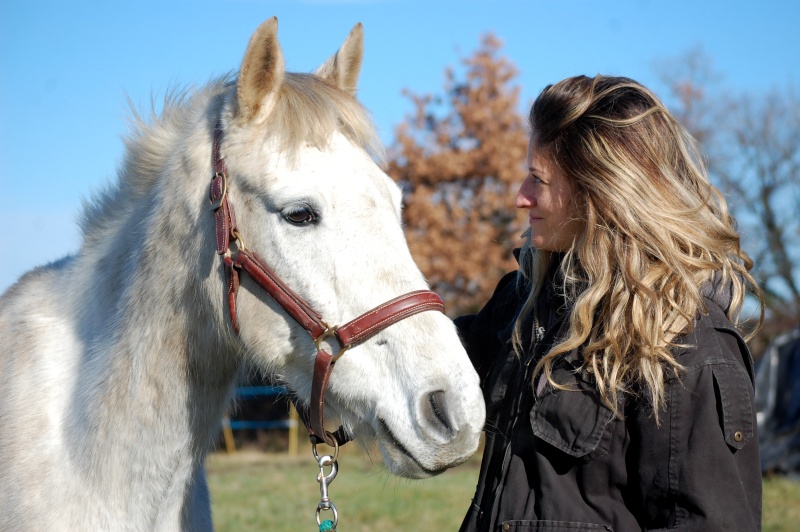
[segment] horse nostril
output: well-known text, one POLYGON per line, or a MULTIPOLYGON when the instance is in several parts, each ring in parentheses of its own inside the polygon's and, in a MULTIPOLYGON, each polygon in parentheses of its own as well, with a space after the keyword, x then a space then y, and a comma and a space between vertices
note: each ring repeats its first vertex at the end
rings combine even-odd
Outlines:
POLYGON ((428 400, 427 408, 425 410, 425 416, 430 425, 449 435, 454 431, 450 418, 447 414, 445 392, 440 389, 429 394, 427 398, 428 400))

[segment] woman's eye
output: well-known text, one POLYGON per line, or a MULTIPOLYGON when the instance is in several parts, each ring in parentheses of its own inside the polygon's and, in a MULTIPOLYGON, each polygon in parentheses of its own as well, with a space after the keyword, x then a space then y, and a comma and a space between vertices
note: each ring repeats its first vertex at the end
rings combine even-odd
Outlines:
POLYGON ((289 212, 284 215, 288 221, 296 225, 302 225, 312 223, 316 221, 318 217, 309 207, 302 207, 289 212))

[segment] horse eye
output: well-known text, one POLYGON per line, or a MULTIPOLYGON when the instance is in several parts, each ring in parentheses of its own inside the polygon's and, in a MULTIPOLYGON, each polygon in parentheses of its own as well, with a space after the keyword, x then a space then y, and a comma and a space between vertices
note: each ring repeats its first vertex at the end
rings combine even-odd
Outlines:
POLYGON ((296 225, 303 225, 315 222, 319 218, 309 207, 303 207, 287 212, 284 216, 287 221, 296 225))

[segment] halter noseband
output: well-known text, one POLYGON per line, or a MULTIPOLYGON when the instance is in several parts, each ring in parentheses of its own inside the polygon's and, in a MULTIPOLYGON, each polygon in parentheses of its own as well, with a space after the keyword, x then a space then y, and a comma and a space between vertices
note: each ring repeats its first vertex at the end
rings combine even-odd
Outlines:
POLYGON ((267 264, 255 253, 247 249, 237 228, 234 212, 227 194, 227 173, 224 160, 220 155, 220 146, 223 133, 221 122, 217 121, 214 132, 213 149, 214 174, 211 181, 210 199, 216 227, 216 252, 223 257, 224 268, 228 289, 228 306, 233 329, 238 335, 239 327, 236 309, 236 302, 240 271, 246 273, 280 305, 293 319, 309 333, 317 348, 312 382, 311 399, 308 411, 298 408, 312 443, 324 442, 332 446, 348 442, 348 436, 341 426, 334 434, 324 429, 324 394, 335 362, 348 349, 363 342, 389 326, 412 315, 429 310, 444 312, 444 303, 437 293, 427 290, 421 290, 408 293, 382 304, 341 326, 329 326, 309 304, 287 286, 267 264), (323 341, 336 339, 339 349, 335 354, 323 350, 323 341), (234 252, 230 248, 231 238, 237 242, 234 252))

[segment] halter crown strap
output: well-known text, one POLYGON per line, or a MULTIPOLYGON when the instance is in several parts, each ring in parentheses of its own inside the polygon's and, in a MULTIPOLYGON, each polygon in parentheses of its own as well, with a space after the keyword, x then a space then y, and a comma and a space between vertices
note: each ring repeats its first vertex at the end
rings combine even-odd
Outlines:
POLYGON ((211 207, 214 215, 216 230, 216 246, 217 254, 222 255, 228 253, 231 236, 235 235, 237 231, 235 216, 232 206, 228 201, 227 192, 227 170, 224 160, 220 155, 220 147, 223 130, 220 120, 214 128, 213 147, 214 175, 213 174, 210 190, 210 197, 211 207))

